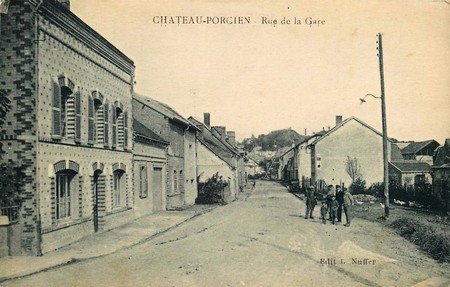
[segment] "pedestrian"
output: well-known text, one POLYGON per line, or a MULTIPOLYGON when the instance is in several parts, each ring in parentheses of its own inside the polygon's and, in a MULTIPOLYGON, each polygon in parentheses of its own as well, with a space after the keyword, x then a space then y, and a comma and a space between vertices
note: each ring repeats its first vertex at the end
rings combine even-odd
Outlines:
POLYGON ((328 185, 327 189, 328 189, 326 198, 327 200, 327 208, 329 212, 329 216, 328 220, 331 220, 331 205, 332 199, 330 199, 334 196, 336 196, 336 192, 333 185, 328 185))
POLYGON ((352 205, 354 205, 354 201, 353 197, 350 193, 347 188, 344 188, 343 205, 344 212, 346 217, 346 223, 347 224, 343 225, 349 227, 351 225, 352 213, 352 205))
POLYGON ((337 212, 339 205, 338 201, 337 201, 335 196, 332 197, 331 206, 331 217, 333 226, 335 223, 336 225, 337 216, 337 212))
POLYGON ((322 223, 325 224, 326 224, 327 208, 327 203, 324 199, 324 201, 322 201, 321 211, 321 215, 322 223))
POLYGON ((254 179, 253 183, 253 187, 254 189, 256 185, 256 181, 254 179))
POLYGON ((310 219, 314 219, 313 214, 313 213, 315 206, 317 203, 313 186, 311 186, 307 188, 306 195, 306 208, 305 219, 312 218, 310 219))
POLYGON ((339 225, 342 221, 342 213, 343 199, 344 193, 340 185, 336 185, 336 199, 339 205, 337 212, 337 221, 339 225))

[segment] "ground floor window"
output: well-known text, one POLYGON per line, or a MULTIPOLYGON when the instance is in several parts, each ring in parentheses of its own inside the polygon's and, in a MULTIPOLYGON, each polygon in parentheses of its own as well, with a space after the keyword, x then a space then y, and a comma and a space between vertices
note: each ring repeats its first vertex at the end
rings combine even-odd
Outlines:
POLYGON ((58 173, 56 176, 56 218, 59 219, 66 218, 71 216, 71 190, 72 186, 73 174, 67 173, 58 173))
POLYGON ((122 205, 123 197, 122 199, 122 194, 124 191, 125 187, 124 183, 125 179, 124 172, 120 170, 119 171, 115 171, 113 174, 113 207, 117 207, 122 205))

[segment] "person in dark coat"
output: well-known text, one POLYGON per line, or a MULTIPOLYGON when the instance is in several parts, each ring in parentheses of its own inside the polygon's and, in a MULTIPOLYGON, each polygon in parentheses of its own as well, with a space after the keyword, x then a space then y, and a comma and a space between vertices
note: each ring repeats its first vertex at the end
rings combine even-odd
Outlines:
POLYGON ((321 215, 322 223, 325 224, 326 224, 326 220, 327 212, 328 211, 327 208, 327 203, 326 201, 322 201, 321 211, 321 215))
POLYGON ((331 220, 332 215, 331 214, 331 207, 332 197, 335 196, 336 196, 336 191, 333 185, 328 185, 327 189, 327 193, 326 197, 327 201, 327 208, 329 213, 329 217, 328 220, 331 220))
POLYGON ((337 213, 339 205, 339 204, 335 197, 333 195, 331 202, 331 214, 332 224, 336 224, 337 217, 337 213))
POLYGON ((305 219, 312 218, 310 219, 314 219, 313 214, 313 213, 315 206, 317 203, 313 186, 311 186, 307 188, 306 195, 306 208, 305 219))
POLYGON ((336 199, 339 205, 337 211, 337 222, 340 223, 342 222, 342 213, 344 197, 344 193, 340 185, 337 185, 336 188, 336 199))

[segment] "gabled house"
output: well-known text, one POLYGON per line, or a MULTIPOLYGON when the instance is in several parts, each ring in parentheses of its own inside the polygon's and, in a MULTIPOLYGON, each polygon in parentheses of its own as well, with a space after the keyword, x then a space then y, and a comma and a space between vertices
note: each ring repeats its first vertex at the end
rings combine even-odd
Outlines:
POLYGON ((10 255, 38 255, 64 246, 94 232, 112 228, 133 219, 132 126, 132 114, 131 103, 135 69, 134 62, 70 11, 69 1, 44 0, 40 1, 14 0, 9 2, 8 12, 1 15, 0 70, 1 88, 8 92, 8 96, 11 100, 11 109, 0 132, 1 161, 20 164, 24 175, 17 191, 21 199, 16 223, 11 226, 10 255))
POLYGON ((405 147, 401 149, 402 155, 405 160, 417 160, 421 161, 426 162, 430 165, 434 164, 433 163, 433 156, 434 152, 439 145, 438 141, 432 140, 425 141, 417 142, 412 142, 405 147))
POLYGON ((133 119, 134 141, 133 153, 134 189, 134 211, 137 217, 166 209, 167 185, 167 150, 170 143, 164 140, 158 135, 148 128, 137 119, 133 119))
MULTIPOLYGON (((334 185, 343 184, 348 186, 352 183, 350 175, 346 172, 346 166, 347 158, 354 159, 356 158, 360 166, 362 177, 368 185, 383 181, 383 163, 382 134, 359 119, 355 117, 350 117, 343 121, 339 115, 336 119, 336 126, 312 142, 307 147, 311 149, 311 179, 319 189, 330 184, 334 185)), ((388 158, 390 161, 391 155, 391 148, 388 144, 388 158)))
POLYGON ((197 189, 196 180, 197 176, 196 167, 196 134, 198 128, 167 105, 153 99, 134 93, 133 96, 133 111, 136 119, 149 129, 155 133, 165 141, 170 143, 167 150, 167 154, 166 191, 166 208, 169 209, 179 208, 185 205, 193 205, 197 196, 197 189))
POLYGON ((230 202, 236 199, 236 195, 239 190, 240 185, 239 178, 239 164, 238 162, 240 158, 239 152, 231 147, 224 139, 219 132, 216 132, 210 125, 210 116, 206 112, 205 116, 204 123, 192 117, 189 117, 189 121, 195 124, 199 131, 197 134, 197 144, 196 148, 197 152, 197 156, 196 160, 197 164, 197 181, 199 184, 204 183, 214 175, 220 176, 224 181, 228 182, 223 199, 227 202, 230 202))

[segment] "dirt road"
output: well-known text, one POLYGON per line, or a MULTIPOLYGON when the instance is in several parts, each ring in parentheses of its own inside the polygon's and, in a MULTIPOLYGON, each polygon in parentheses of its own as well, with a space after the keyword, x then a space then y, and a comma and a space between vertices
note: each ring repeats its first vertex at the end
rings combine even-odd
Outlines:
POLYGON ((249 198, 220 208, 192 220, 175 229, 141 245, 101 258, 86 262, 78 263, 18 280, 2 283, 6 286, 415 286, 450 286, 446 268, 427 256, 410 243, 379 224, 356 219, 350 228, 321 223, 318 218, 319 209, 315 210, 316 220, 305 220, 303 216, 305 209, 304 202, 300 201, 276 183, 260 181, 249 198))

